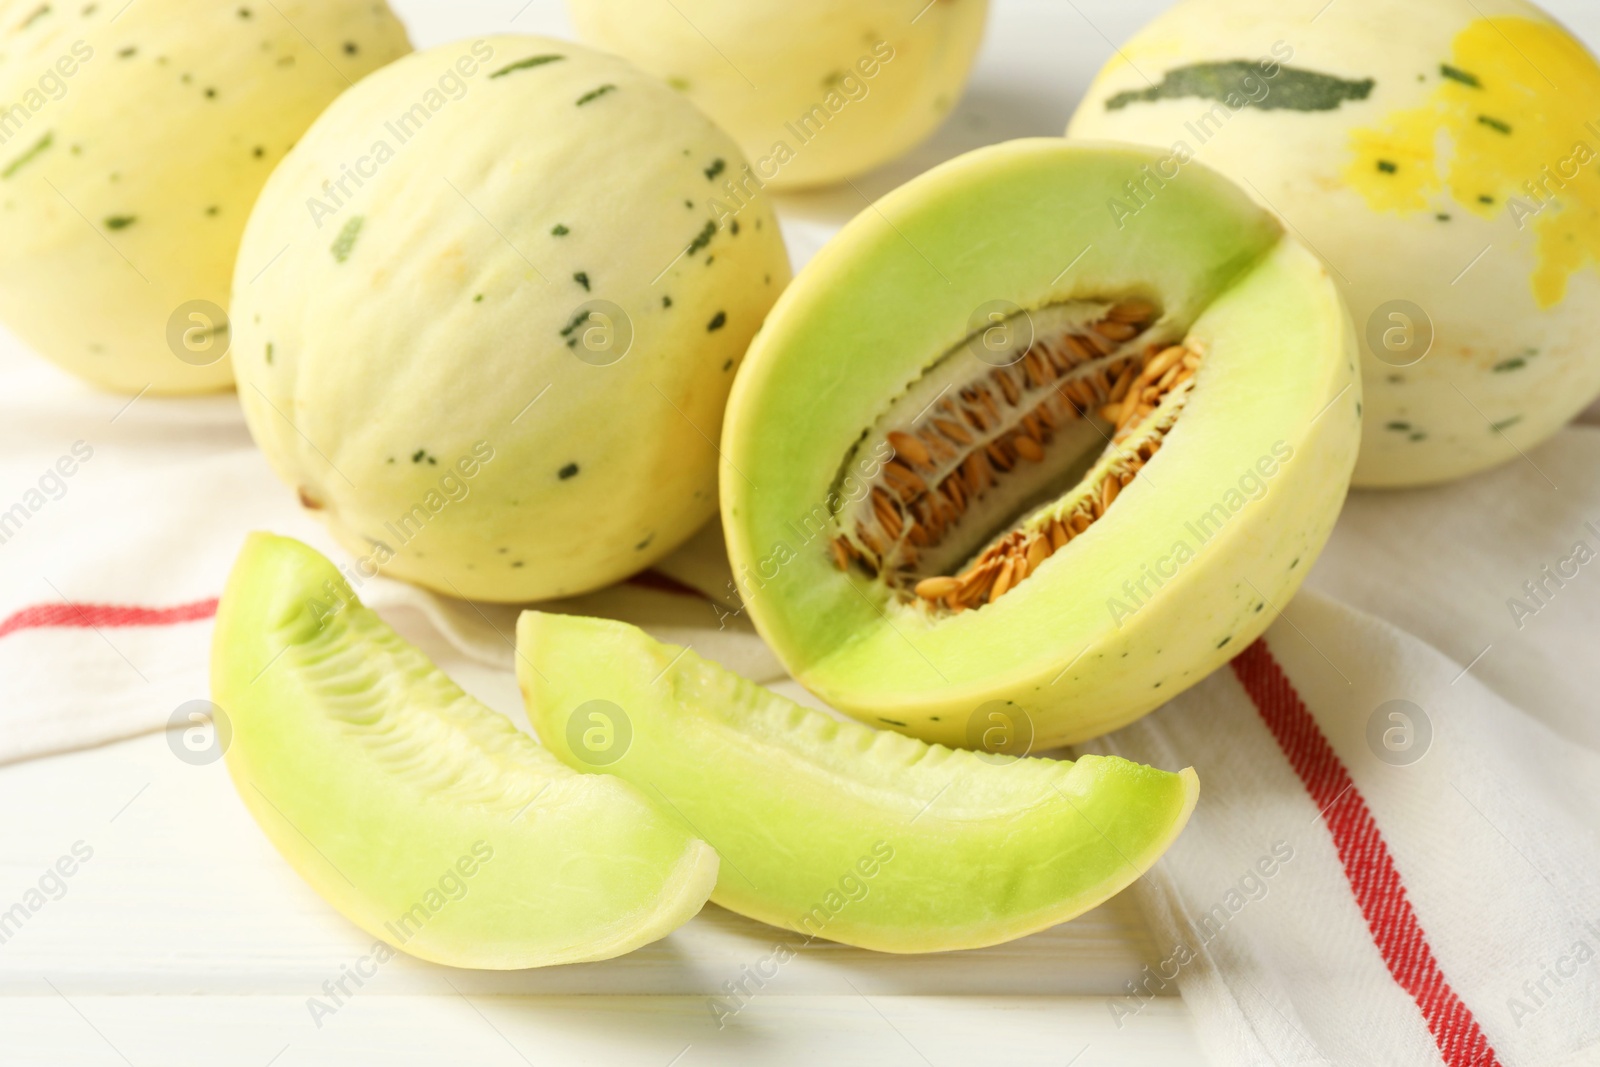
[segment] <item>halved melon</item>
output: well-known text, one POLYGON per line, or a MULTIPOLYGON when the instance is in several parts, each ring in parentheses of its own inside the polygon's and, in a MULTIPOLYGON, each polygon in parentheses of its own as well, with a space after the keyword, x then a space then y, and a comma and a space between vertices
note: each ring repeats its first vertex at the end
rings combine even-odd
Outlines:
POLYGON ((549 748, 574 768, 626 778, 716 848, 723 862, 713 900, 727 909, 810 936, 889 952, 925 952, 978 947, 1007 941, 1070 919, 1111 897, 1149 868, 1181 831, 1197 798, 1198 781, 1192 769, 1172 774, 1112 757, 1086 756, 1074 762, 957 751, 835 719, 770 692, 682 649, 658 643, 633 626, 608 620, 526 612, 518 626, 518 674, 534 727, 549 748))
POLYGON ((218 608, 212 666, 214 699, 231 721, 232 739, 226 758, 238 792, 266 835, 296 870, 341 913, 379 940, 426 960, 462 967, 512 969, 610 958, 660 938, 698 913, 714 884, 719 860, 708 846, 648 804, 626 782, 574 774, 509 721, 470 697, 363 605, 332 563, 296 540, 253 533, 246 543, 218 608))
POLYGON ((1202 678, 1260 634, 1292 595, 1326 540, 1346 494, 1360 433, 1360 391, 1353 326, 1325 267, 1235 185, 1179 152, 1042 139, 991 146, 950 162, 901 187, 853 221, 805 269, 770 314, 736 381, 723 433, 722 510, 731 562, 752 619, 798 680, 827 702, 864 720, 950 745, 965 745, 973 719, 995 700, 1013 703, 1041 747, 1077 741, 1120 727, 1202 678))

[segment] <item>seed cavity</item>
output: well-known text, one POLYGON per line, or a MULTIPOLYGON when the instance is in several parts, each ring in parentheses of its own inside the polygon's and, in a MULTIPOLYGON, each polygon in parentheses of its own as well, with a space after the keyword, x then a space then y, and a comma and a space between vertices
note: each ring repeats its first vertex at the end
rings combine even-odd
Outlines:
POLYGON ((936 362, 863 437, 852 454, 886 457, 866 494, 838 511, 829 550, 838 569, 856 568, 883 581, 904 601, 938 612, 960 612, 994 602, 1015 588, 1099 519, 1158 451, 1180 415, 1202 360, 1196 345, 1173 342, 1155 304, 1139 297, 1112 302, 1076 301, 1028 313, 1015 360, 999 367, 971 360, 963 345, 936 362), (1005 532, 991 534, 998 520, 1005 532))

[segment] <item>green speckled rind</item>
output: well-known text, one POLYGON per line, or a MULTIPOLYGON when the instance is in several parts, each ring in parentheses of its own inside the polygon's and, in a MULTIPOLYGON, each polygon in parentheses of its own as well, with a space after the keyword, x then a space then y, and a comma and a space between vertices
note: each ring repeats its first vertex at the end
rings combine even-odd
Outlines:
POLYGON ((350 84, 410 51, 405 30, 382 0, 280 0, 270 3, 175 0, 45 3, 40 0, 0 0, 0 269, 0 320, 41 354, 99 386, 127 393, 188 393, 227 388, 232 379, 225 328, 214 343, 204 332, 221 324, 215 309, 226 309, 239 240, 254 201, 276 165, 317 116, 350 84))
POLYGON ((1087 756, 1074 762, 982 757, 839 721, 756 686, 685 650, 657 643, 633 626, 605 620, 527 612, 518 623, 519 677, 535 729, 553 752, 575 769, 616 775, 633 783, 713 844, 723 860, 713 901, 732 910, 804 935, 890 952, 927 952, 979 947, 1007 941, 1072 918, 1109 898, 1147 870, 1182 830, 1198 795, 1194 771, 1170 773, 1111 757, 1087 756))
POLYGON ((451 595, 506 602, 579 594, 625 577, 673 550, 715 512, 716 436, 727 393, 742 353, 789 276, 786 252, 765 196, 728 215, 714 209, 715 174, 740 163, 735 143, 671 89, 616 59, 564 41, 503 35, 442 46, 394 64, 352 89, 326 112, 272 177, 244 235, 236 293, 235 360, 250 429, 280 476, 364 564, 451 595))
POLYGON ((621 781, 575 775, 506 719, 474 700, 362 605, 331 563, 298 541, 256 533, 247 541, 220 601, 212 654, 213 697, 232 727, 226 762, 242 800, 283 857, 334 907, 376 939, 430 961, 460 967, 514 969, 609 958, 660 938, 699 912, 716 879, 717 857, 706 844, 661 815, 621 781))
POLYGON ((1129 218, 1108 208, 1166 155, 1134 147, 1035 139, 974 151, 904 186, 854 221, 797 278, 753 346, 734 393, 724 434, 723 524, 741 592, 752 618, 796 678, 827 702, 862 719, 950 745, 969 744, 969 722, 992 700, 1011 700, 1031 719, 1038 746, 1068 743, 1112 730, 1162 703, 1244 648, 1289 600, 1323 544, 1342 503, 1359 436, 1360 392, 1352 328, 1327 271, 1239 189, 1192 161, 1129 218), (1033 308, 1061 300, 1147 291, 1157 294, 1206 353, 1188 406, 1163 448, 1102 519, 994 605, 938 617, 891 598, 882 583, 836 569, 810 515, 826 509, 832 478, 857 437, 930 361, 965 338, 973 311, 995 299, 1033 308), (1192 558, 1174 565, 1180 541, 1192 558))

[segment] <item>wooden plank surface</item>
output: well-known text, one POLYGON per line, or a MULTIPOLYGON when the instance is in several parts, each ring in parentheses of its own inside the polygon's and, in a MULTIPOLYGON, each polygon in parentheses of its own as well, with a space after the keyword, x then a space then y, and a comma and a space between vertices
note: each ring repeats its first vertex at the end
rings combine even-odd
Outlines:
POLYGON ((0 1060, 10 1067, 70 1064, 187 1067, 342 1067, 380 1063, 386 1067, 505 1067, 591 1065, 610 1067, 778 1067, 825 1064, 835 1067, 941 1067, 965 1064, 1001 1064, 1019 1067, 1118 1067, 1143 1063, 1182 1067, 1202 1064, 1179 1001, 1159 1001, 1119 1031, 1097 998, 1027 997, 784 996, 758 1000, 720 1030, 701 997, 611 997, 357 996, 316 1027, 299 997, 112 997, 74 994, 65 986, 38 997, 0 999, 0 1060))

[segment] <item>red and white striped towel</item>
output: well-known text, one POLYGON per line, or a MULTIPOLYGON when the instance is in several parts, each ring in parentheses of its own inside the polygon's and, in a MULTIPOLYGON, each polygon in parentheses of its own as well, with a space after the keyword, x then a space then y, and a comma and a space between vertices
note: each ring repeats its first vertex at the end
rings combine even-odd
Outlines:
MULTIPOLYGON (((1203 1041, 1216 1064, 1562 1065, 1600 1062, 1600 659, 1600 430, 1577 426, 1516 464, 1455 486, 1407 493, 1356 494, 1305 592, 1263 639, 1224 670, 1146 719, 1090 746, 1169 768, 1196 766, 1203 796, 1186 834, 1138 887, 1164 951, 1126 995, 1108 998, 1107 1012, 1124 1023, 1151 995, 1177 987, 1194 1010, 1203 1041)), ((181 703, 207 696, 208 619, 244 533, 257 527, 295 535, 343 559, 320 528, 298 509, 250 444, 232 396, 178 401, 105 397, 69 381, 0 336, 0 677, 0 764, 163 728, 181 703)), ((727 585, 714 528, 642 580, 569 604, 570 609, 627 618, 764 682, 782 674, 748 624, 688 587, 719 597, 727 585)), ((473 691, 515 715, 510 668, 514 609, 448 601, 381 579, 361 591, 473 691)))

